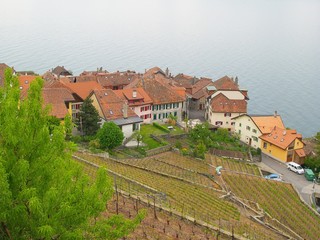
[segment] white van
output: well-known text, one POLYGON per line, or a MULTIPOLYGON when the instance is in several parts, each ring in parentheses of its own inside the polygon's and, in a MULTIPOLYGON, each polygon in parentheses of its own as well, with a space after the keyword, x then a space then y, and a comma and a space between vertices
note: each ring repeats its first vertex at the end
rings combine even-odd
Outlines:
POLYGON ((298 164, 294 162, 288 162, 287 164, 287 168, 292 171, 299 174, 303 174, 304 173, 304 169, 298 164))

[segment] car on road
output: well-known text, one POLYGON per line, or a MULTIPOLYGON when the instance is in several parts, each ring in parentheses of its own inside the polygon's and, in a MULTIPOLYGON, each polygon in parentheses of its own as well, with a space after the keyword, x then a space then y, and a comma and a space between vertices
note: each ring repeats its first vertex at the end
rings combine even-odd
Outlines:
POLYGON ((287 164, 287 168, 292 171, 299 174, 303 174, 304 173, 304 169, 298 164, 294 162, 288 162, 287 164))
POLYGON ((283 181, 280 175, 278 174, 273 173, 271 174, 270 174, 264 177, 267 179, 278 181, 283 181))

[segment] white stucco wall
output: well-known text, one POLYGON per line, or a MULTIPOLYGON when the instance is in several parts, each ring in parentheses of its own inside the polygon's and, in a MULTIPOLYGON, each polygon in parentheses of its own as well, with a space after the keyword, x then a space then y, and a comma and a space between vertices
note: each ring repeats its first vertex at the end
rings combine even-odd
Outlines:
POLYGON ((229 130, 234 131, 234 125, 232 125, 233 121, 234 123, 235 121, 231 119, 242 114, 244 113, 230 113, 230 116, 225 116, 225 113, 216 113, 211 111, 211 107, 209 107, 208 116, 208 122, 213 125, 217 125, 216 122, 222 122, 222 125, 218 125, 222 128, 231 129, 229 130))
POLYGON ((125 139, 129 137, 133 134, 133 125, 131 124, 127 124, 129 125, 123 125, 122 127, 122 131, 124 135, 125 139))
POLYGON ((245 115, 238 118, 234 119, 235 123, 235 133, 236 133, 240 136, 240 140, 248 145, 249 145, 251 141, 251 147, 256 148, 254 149, 260 148, 261 144, 261 141, 259 137, 260 135, 261 137, 261 133, 257 126, 254 123, 251 118, 245 115))
POLYGON ((163 105, 167 105, 165 104, 153 105, 152 116, 151 115, 152 121, 153 122, 165 123, 168 119, 167 117, 163 117, 163 114, 166 114, 166 112, 168 117, 170 113, 174 116, 174 112, 177 112, 177 121, 180 122, 182 121, 182 110, 185 106, 185 102, 179 102, 174 104, 179 104, 178 107, 172 108, 174 107, 168 108, 163 108, 163 105), (156 114, 156 120, 154 120, 154 114, 156 114), (159 114, 161 114, 161 118, 159 120, 159 114), (157 110, 155 106, 158 106, 158 108, 157 110), (159 106, 162 106, 161 109, 159 106))

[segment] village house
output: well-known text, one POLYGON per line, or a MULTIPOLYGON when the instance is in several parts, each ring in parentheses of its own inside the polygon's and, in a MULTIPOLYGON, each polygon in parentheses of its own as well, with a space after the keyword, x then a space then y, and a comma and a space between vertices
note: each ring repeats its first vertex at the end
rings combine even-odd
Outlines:
POLYGON ((238 86, 238 82, 237 77, 235 81, 227 76, 225 76, 217 80, 208 86, 207 85, 207 90, 208 96, 206 101, 205 118, 210 124, 216 127, 220 127, 228 129, 230 131, 234 131, 235 123, 232 119, 237 116, 247 113, 247 100, 249 99, 247 95, 247 90, 240 90, 238 86))
POLYGON ((297 133, 296 130, 290 130, 277 127, 274 127, 270 133, 264 134, 260 137, 261 141, 261 149, 263 153, 274 158, 283 162, 288 162, 293 161, 299 164, 304 164, 304 159, 306 155, 304 151, 304 144, 302 140, 302 135, 297 133))
POLYGON ((52 73, 55 77, 59 79, 60 77, 71 76, 72 74, 72 73, 64 68, 64 66, 59 66, 55 67, 53 70, 52 68, 52 73))
POLYGON ((116 71, 118 72, 109 73, 105 73, 101 75, 96 75, 97 81, 103 88, 108 89, 117 90, 122 89, 126 86, 132 82, 136 79, 140 77, 140 74, 138 74, 134 71, 128 71, 130 70, 123 72, 116 71))
POLYGON ((113 91, 117 94, 117 96, 125 101, 128 105, 143 121, 143 123, 147 123, 145 124, 151 123, 152 117, 152 100, 144 90, 143 88, 130 88, 126 89, 118 90, 113 91))
POLYGON ((144 121, 130 108, 128 106, 125 101, 120 98, 115 94, 113 90, 109 89, 102 90, 93 90, 89 97, 93 101, 93 105, 97 110, 101 119, 101 126, 105 122, 111 121, 115 123, 122 131, 126 139, 130 137, 133 133, 135 131, 140 129, 140 123, 144 121))
POLYGON ((74 102, 70 104, 69 109, 70 114, 72 117, 73 121, 78 118, 79 112, 84 100, 90 95, 92 91, 97 90, 103 90, 102 86, 96 82, 94 81, 74 82, 67 82, 67 81, 63 83, 70 91, 75 97, 78 101, 74 102))
POLYGON ((264 134, 268 134, 272 131, 274 127, 278 127, 284 129, 285 127, 282 120, 281 116, 279 116, 276 111, 274 115, 254 115, 244 114, 231 119, 235 122, 234 126, 235 126, 234 132, 239 136, 241 141, 252 147, 256 149, 261 147, 261 141, 260 137, 264 134))
POLYGON ((142 87, 148 95, 152 100, 153 104, 152 109, 152 122, 166 122, 169 118, 170 115, 176 117, 178 122, 182 120, 182 110, 186 108, 185 101, 185 89, 183 88, 172 85, 172 79, 168 79, 161 69, 157 67, 149 69, 142 77, 138 78, 125 88, 142 87))

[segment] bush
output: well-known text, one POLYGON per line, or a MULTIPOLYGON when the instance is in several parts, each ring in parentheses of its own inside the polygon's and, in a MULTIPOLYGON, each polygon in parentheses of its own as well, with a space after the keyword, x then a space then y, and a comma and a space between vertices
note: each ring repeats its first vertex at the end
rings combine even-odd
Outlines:
POLYGON ((184 148, 181 150, 182 155, 184 156, 188 155, 188 149, 184 148))
POLYGON ((182 143, 180 141, 176 141, 175 143, 175 147, 179 149, 183 148, 182 147, 182 143))
POLYGON ((166 128, 155 122, 153 124, 154 127, 158 128, 158 129, 163 131, 167 133, 171 132, 170 131, 170 130, 166 128))
POLYGON ((96 149, 100 148, 100 144, 98 139, 94 139, 90 141, 89 144, 89 148, 92 149, 96 149))

